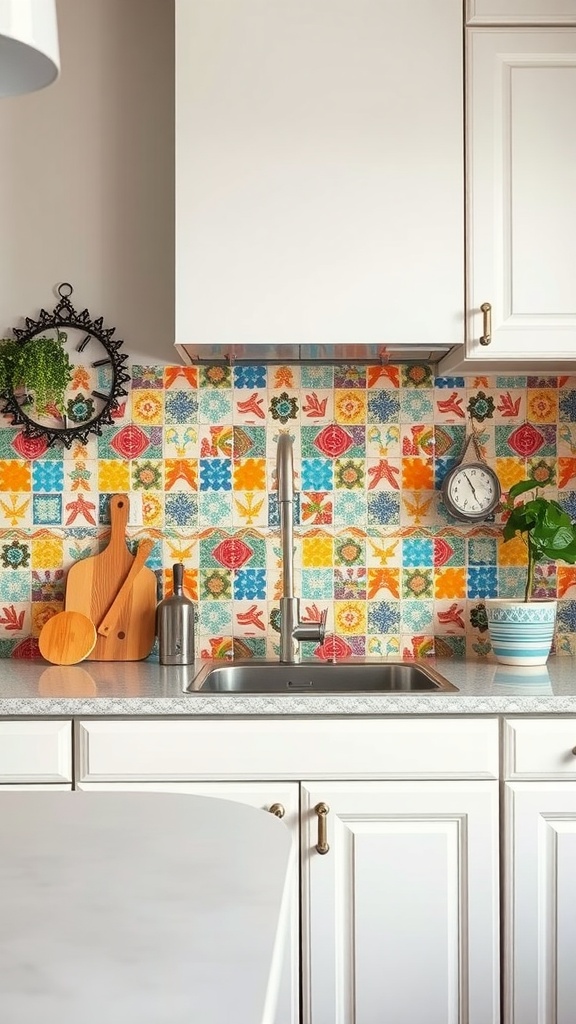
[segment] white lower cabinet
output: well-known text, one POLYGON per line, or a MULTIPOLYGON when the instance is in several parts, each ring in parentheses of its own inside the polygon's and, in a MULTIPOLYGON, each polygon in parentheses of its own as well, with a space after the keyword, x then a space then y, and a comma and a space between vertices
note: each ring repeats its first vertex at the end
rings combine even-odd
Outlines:
POLYGON ((280 802, 285 808, 284 819, 301 851, 299 865, 295 863, 295 896, 288 964, 276 1024, 493 1024, 499 1022, 498 823, 498 724, 495 719, 437 720, 262 720, 258 721, 158 722, 82 721, 78 726, 77 759, 83 790, 124 789, 191 792, 246 801, 269 809, 280 802), (202 772, 202 782, 175 780, 177 770, 183 777, 202 772), (229 779, 221 779, 222 764, 228 764, 229 779), (329 850, 320 854, 325 829, 329 850))
POLYGON ((368 783, 302 783, 303 862, 302 867, 303 923, 304 1020, 319 1024, 451 1024, 485 1024, 499 1020, 498 865, 498 795, 496 782, 378 782, 368 783), (321 855, 324 828, 329 849, 321 855))
POLYGON ((506 721, 504 732, 505 813, 504 820, 504 1024, 572 1024, 576 1018, 576 754, 576 718, 559 716, 551 719, 510 718, 506 721))
POLYGON ((505 978, 505 1024, 573 1024, 576 1017, 576 783, 520 782, 507 784, 505 798, 506 822, 506 862, 504 888, 506 895, 504 920, 505 978))

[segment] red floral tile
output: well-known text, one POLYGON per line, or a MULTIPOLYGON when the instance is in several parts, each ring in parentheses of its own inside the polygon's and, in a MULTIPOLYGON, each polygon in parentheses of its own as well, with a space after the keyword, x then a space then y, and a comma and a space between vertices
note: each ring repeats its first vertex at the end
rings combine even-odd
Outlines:
POLYGON ((337 425, 330 425, 323 429, 314 440, 314 444, 322 454, 328 457, 336 458, 346 453, 353 444, 353 439, 349 432, 337 425))
POLYGON ((138 426, 130 424, 122 428, 113 438, 110 442, 110 447, 120 455, 123 459, 135 459, 141 456, 145 452, 149 445, 149 438, 138 426))

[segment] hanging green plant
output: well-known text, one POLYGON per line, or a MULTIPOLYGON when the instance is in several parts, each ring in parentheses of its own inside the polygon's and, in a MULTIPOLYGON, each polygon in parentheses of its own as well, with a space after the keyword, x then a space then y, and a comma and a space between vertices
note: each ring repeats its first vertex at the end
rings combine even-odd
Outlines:
POLYGON ((56 411, 63 416, 65 411, 64 398, 73 374, 73 368, 68 355, 63 346, 67 339, 67 333, 57 329, 57 337, 35 336, 24 342, 10 339, 0 339, 0 393, 8 395, 23 388, 27 393, 27 404, 33 405, 37 416, 52 415, 56 411))

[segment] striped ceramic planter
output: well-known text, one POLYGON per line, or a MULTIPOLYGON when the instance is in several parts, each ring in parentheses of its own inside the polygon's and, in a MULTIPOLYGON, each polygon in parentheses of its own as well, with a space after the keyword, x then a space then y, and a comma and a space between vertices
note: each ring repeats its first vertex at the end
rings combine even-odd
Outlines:
POLYGON ((485 603, 489 634, 493 652, 498 662, 510 665, 530 666, 545 664, 549 655, 554 635, 557 601, 548 601, 522 602, 517 600, 499 599, 487 599, 485 603))

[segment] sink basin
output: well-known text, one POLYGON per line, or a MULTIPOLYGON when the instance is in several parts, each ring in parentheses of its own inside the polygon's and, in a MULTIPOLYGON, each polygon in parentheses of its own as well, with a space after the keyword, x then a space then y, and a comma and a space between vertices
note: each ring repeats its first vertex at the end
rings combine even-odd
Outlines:
POLYGON ((369 662, 361 660, 347 660, 339 662, 309 661, 291 665, 273 661, 249 660, 205 665, 186 688, 188 692, 253 693, 377 693, 436 692, 457 691, 456 687, 423 663, 405 662, 369 662))

